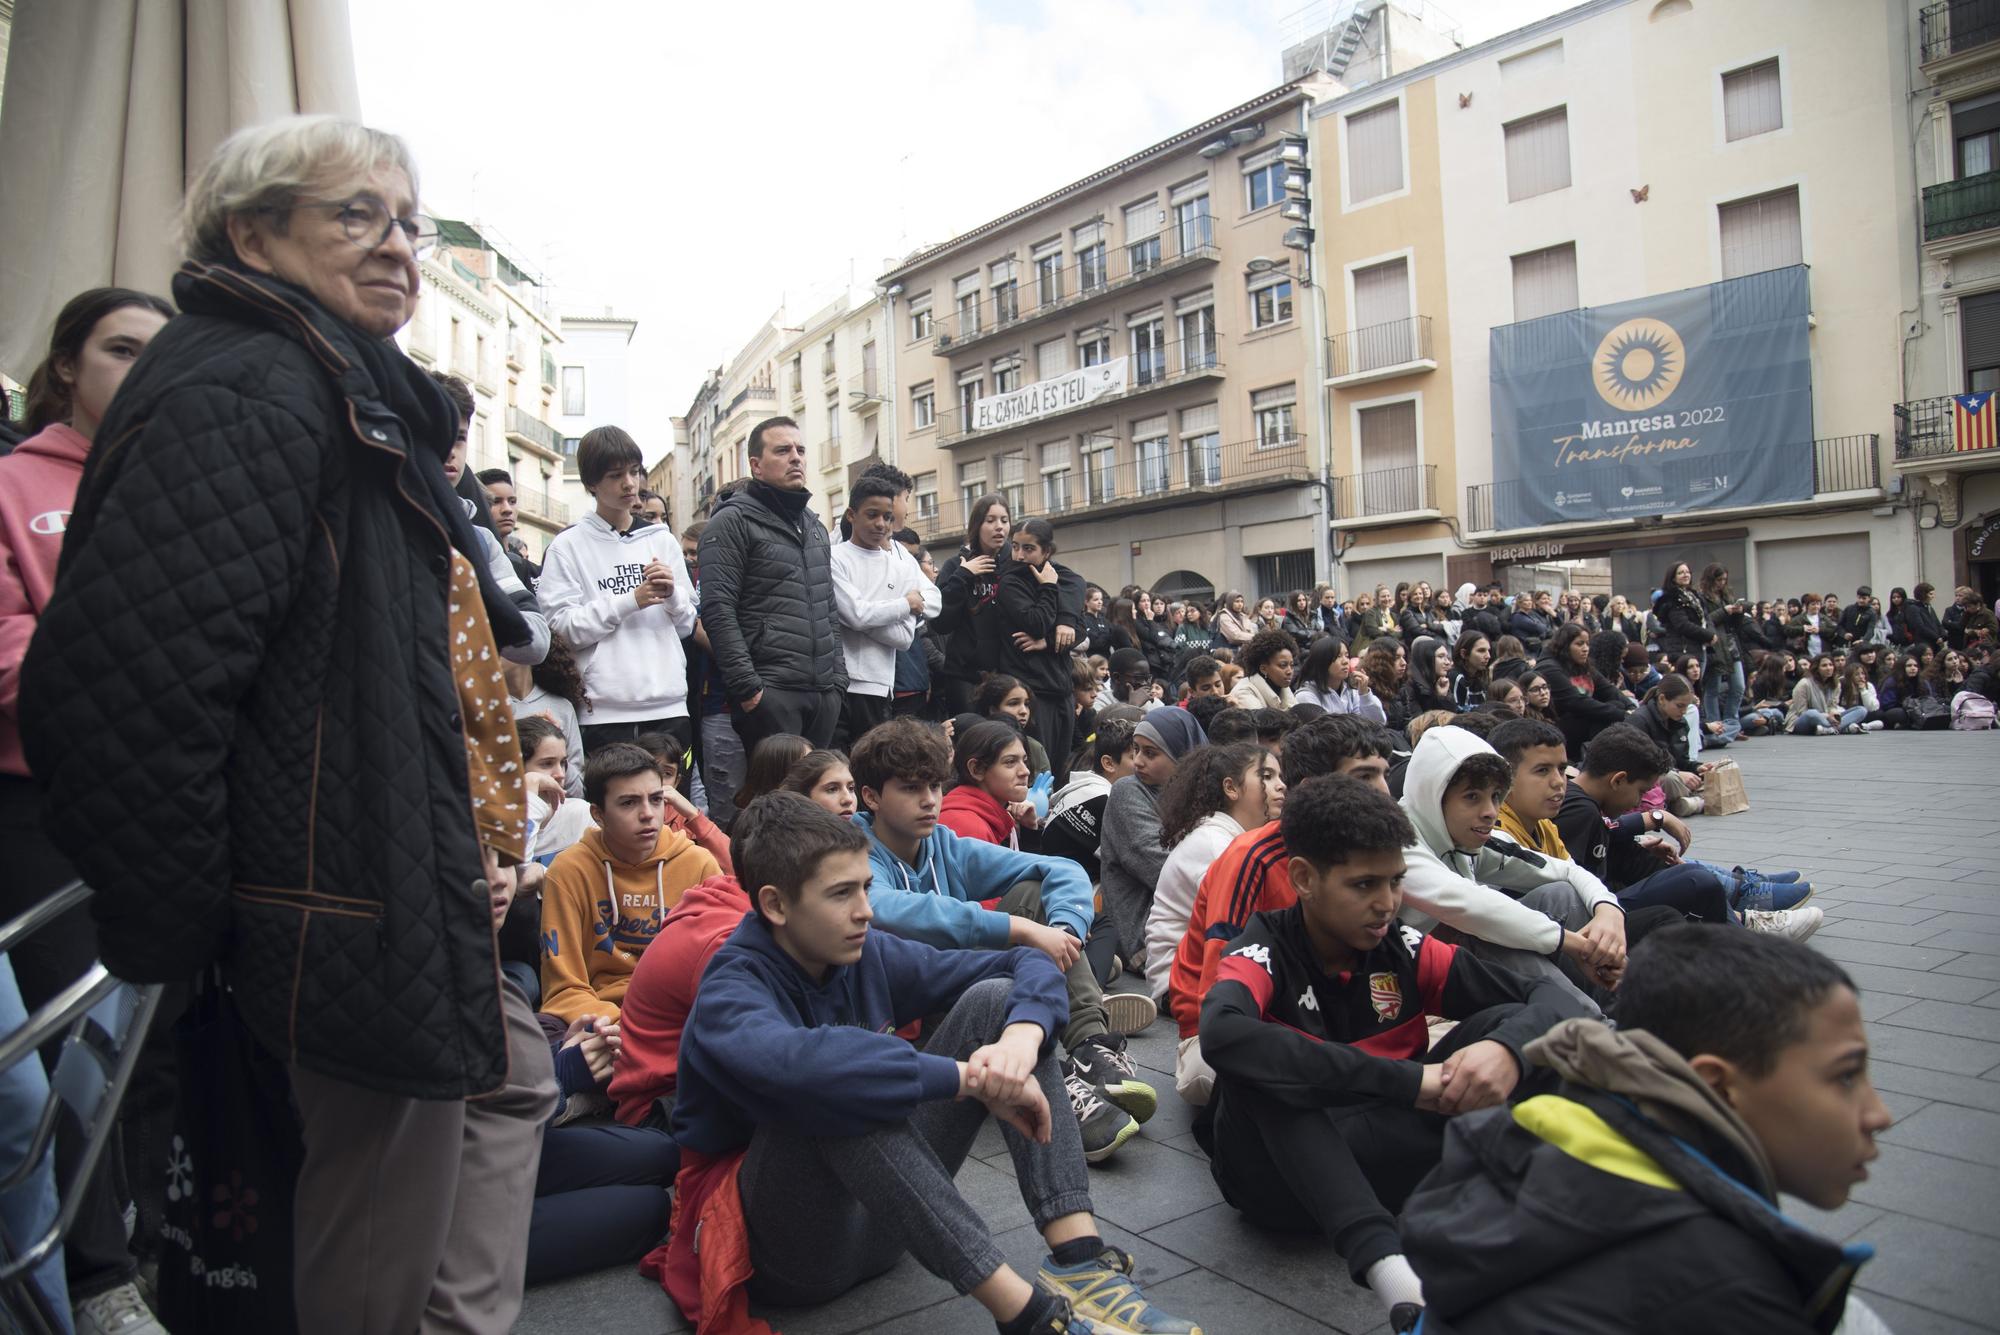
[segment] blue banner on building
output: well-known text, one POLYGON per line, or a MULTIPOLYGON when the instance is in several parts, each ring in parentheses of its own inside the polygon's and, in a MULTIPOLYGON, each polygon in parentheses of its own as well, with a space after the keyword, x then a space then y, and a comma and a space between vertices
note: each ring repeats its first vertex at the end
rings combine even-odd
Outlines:
POLYGON ((1493 328, 1490 335, 1495 528, 1502 530, 1708 509, 1810 500, 1813 493, 1813 427, 1808 339, 1809 293, 1806 266, 1792 266, 1700 287, 1493 328))

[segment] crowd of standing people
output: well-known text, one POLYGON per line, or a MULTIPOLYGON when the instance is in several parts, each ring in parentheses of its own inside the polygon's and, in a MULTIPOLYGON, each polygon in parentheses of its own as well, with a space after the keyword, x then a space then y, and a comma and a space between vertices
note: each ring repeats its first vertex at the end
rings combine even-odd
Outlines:
MULTIPOLYGON (((1712 752, 1756 736, 1978 725, 1997 696, 1994 614, 1967 590, 1938 616, 1931 587, 1750 605, 1721 568, 1674 565, 1644 600, 1409 586, 1198 603, 1097 586, 1064 562, 1059 531, 986 495, 942 567, 910 527, 911 479, 880 464, 854 482, 835 533, 813 509, 801 430, 781 416, 752 430, 744 476, 677 532, 628 432, 600 426, 577 449, 591 511, 529 559, 505 471, 463 468, 470 394, 396 349, 436 227, 420 213, 417 165, 395 136, 328 118, 295 118, 233 136, 189 187, 173 301, 114 288, 80 294, 58 320, 18 444, 0 463, 0 798, 10 917, 80 875, 92 906, 0 966, 0 1014, 18 1023, 91 964, 168 992, 152 1049, 195 1037, 180 1016, 223 1014, 272 1079, 230 1090, 297 1144, 266 1239, 284 1261, 257 1329, 507 1331, 528 1283, 638 1261, 702 1330, 763 1331, 751 1308, 824 1304, 911 1255, 1015 1334, 1200 1331, 1150 1301, 1093 1214, 1089 1172, 1132 1141, 1168 1095, 1186 1100, 1223 1197, 1252 1223, 1324 1234, 1394 1327, 1676 1329, 1754 1309, 1779 1329, 1831 1328, 1854 1262, 1772 1208, 1780 1190, 1835 1208, 1889 1116, 1871 1090, 1852 981, 1800 944, 1820 921, 1798 874, 1691 858, 1712 752), (1044 1253, 1030 1275, 1010 1265, 955 1180, 986 1120, 997 1121, 1044 1253), (1579 1198, 1631 1223, 1547 1271, 1458 1247, 1466 1219, 1528 1248, 1579 1198), (1178 1030, 1174 1091, 1155 1089, 1126 1043, 1164 1013, 1178 1030), (1637 1160, 1694 1202, 1664 1223, 1633 1197, 1637 1160), (1842 1080, 1834 1101, 1786 1082, 1804 1050, 1842 1080)), ((191 1096, 184 1067, 152 1061, 126 1119, 129 1171, 89 1176, 68 1242, 33 1281, 52 1325, 96 1335, 166 1330, 153 1271, 187 1267, 204 1241, 162 1226, 164 1133, 191 1096)), ((44 1163, 0 1199, 9 1237, 46 1227, 55 1172, 44 1163)), ((5 1073, 10 1111, 46 1093, 32 1060, 5 1073)), ((74 1162, 79 1128, 62 1124, 55 1163, 74 1162)))

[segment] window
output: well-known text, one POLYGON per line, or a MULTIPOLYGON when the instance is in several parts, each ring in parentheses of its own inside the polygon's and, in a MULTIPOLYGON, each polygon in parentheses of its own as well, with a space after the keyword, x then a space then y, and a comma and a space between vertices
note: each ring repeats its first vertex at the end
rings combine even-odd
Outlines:
POLYGON ((561 371, 563 415, 568 416, 582 416, 586 414, 585 368, 578 366, 564 366, 561 371))
POLYGON ((1217 366, 1217 342, 1212 290, 1204 292, 1177 302, 1177 329, 1182 368, 1190 370, 1217 366))
POLYGON ((933 471, 917 475, 913 480, 913 506, 916 516, 921 519, 935 519, 939 512, 938 489, 938 474, 933 471))
POLYGON ((1965 373, 1963 392, 1973 393, 2000 388, 2000 293, 1990 292, 1964 297, 1959 304, 1961 359, 1965 373))
POLYGON ((478 332, 475 336, 475 358, 476 376, 478 383, 488 385, 492 384, 492 375, 486 336, 478 332))
POLYGON ((1954 138, 1956 178, 1980 175, 2000 168, 2000 92, 1954 103, 1950 109, 1952 133, 1954 138))
POLYGON ((910 340, 915 343, 932 337, 933 328, 930 292, 911 298, 910 310, 911 329, 910 340))
POLYGON ((829 336, 822 344, 821 370, 823 379, 831 379, 835 377, 836 373, 835 340, 834 336, 829 336))
POLYGON ((1018 318, 1018 287, 1011 258, 994 263, 990 268, 992 291, 992 308, 996 325, 1007 323, 1018 318))
POLYGON ((1281 203, 1286 197, 1284 187, 1285 169, 1279 161, 1276 148, 1247 157, 1243 163, 1246 197, 1245 212, 1254 212, 1281 203))
POLYGON ((1037 345, 1035 350, 1037 381, 1045 381, 1059 376, 1067 372, 1067 341, 1059 338, 1037 345))
POLYGON ((959 488, 962 509, 969 515, 978 498, 987 493, 986 461, 978 460, 959 464, 959 488))
POLYGON ((974 405, 979 398, 983 397, 983 376, 978 371, 963 374, 960 378, 958 388, 958 398, 960 417, 960 431, 966 431, 972 429, 974 405))
POLYGON ((1018 359, 1012 357, 994 362, 992 370, 995 395, 1008 393, 1020 388, 1021 365, 1018 359))
POLYGON ((1067 511, 1071 505, 1071 473, 1073 458, 1072 444, 1068 439, 1046 443, 1040 447, 1041 471, 1043 482, 1043 500, 1045 510, 1052 514, 1067 511))
POLYGON ((1277 274, 1252 277, 1250 290, 1252 325, 1253 329, 1261 329, 1291 320, 1293 315, 1292 281, 1288 275, 1277 274))
POLYGON ((1803 263, 1803 256, 1798 191, 1793 187, 1750 199, 1718 206, 1721 241, 1722 274, 1725 279, 1803 263))
POLYGON ((1110 336, 1108 332, 1097 330, 1078 335, 1079 366, 1084 367, 1106 364, 1110 359, 1110 336))
POLYGON ((1218 406, 1211 403, 1183 410, 1180 415, 1180 427, 1185 476, 1190 486, 1215 486, 1221 483, 1221 449, 1218 428, 1218 406))
POLYGON ((1104 286, 1107 280, 1106 251, 1102 222, 1093 222, 1073 230, 1072 237, 1077 264, 1079 292, 1089 292, 1104 286))
POLYGON ((1158 234, 1158 209, 1156 200, 1150 199, 1122 210, 1129 272, 1133 274, 1143 273, 1158 266, 1161 256, 1158 234))
POLYGON ((1171 487, 1171 469, 1167 416, 1161 415, 1135 422, 1132 429, 1138 473, 1138 492, 1142 495, 1155 495, 1165 493, 1171 487))
POLYGON ((934 385, 930 381, 912 388, 912 430, 917 431, 928 429, 935 425, 934 385))
POLYGON ((955 280, 955 297, 958 337, 965 338, 977 335, 980 329, 979 306, 979 275, 975 273, 955 280))
POLYGON ((1282 601, 1288 591, 1312 587, 1317 579, 1315 553, 1311 549, 1250 557, 1254 573, 1256 598, 1272 597, 1282 601))
POLYGON ((1086 501, 1091 504, 1100 504, 1116 499, 1116 440, 1106 435, 1094 434, 1084 440, 1084 464, 1086 501))
POLYGON ((1549 314, 1577 309, 1580 305, 1577 284, 1575 243, 1565 244, 1512 257, 1514 316, 1515 321, 1533 320, 1549 314))
POLYGON ((1400 513, 1425 508, 1420 495, 1416 411, 1414 399, 1360 409, 1356 414, 1361 513, 1367 515, 1400 513))
POLYGON ((803 374, 802 370, 803 354, 794 354, 790 364, 788 382, 791 399, 803 403, 803 374))
POLYGON ((1392 102, 1346 117, 1346 139, 1348 202, 1353 205, 1404 189, 1402 154, 1401 106, 1399 102, 1392 102))
POLYGON ((1262 449, 1291 444, 1296 441, 1295 420, 1296 387, 1294 383, 1252 392, 1252 407, 1255 424, 1257 448, 1262 449))
POLYGON ((1558 108, 1503 126, 1509 202, 1516 201, 1567 188, 1571 183, 1566 107, 1558 108))
POLYGON ((1058 303, 1063 298, 1063 258, 1060 238, 1035 246, 1032 256, 1037 292, 1037 304, 1044 307, 1058 303))
POLYGON ((1783 116, 1779 60, 1774 58, 1723 74, 1725 139, 1731 142, 1776 130, 1783 126, 1783 116))
POLYGON ((830 453, 837 461, 842 438, 842 418, 840 397, 837 392, 828 396, 826 402, 828 418, 828 437, 830 453))
POLYGON ((1178 255, 1194 254, 1211 245, 1213 240, 1212 223, 1207 181, 1205 177, 1176 188, 1169 194, 1173 212, 1178 255))
POLYGON ((995 463, 999 482, 998 491, 1005 497, 1010 516, 1025 514, 1025 492, 1024 488, 1025 456, 1023 451, 1015 450, 996 456, 995 463))
POLYGON ((1130 351, 1133 361, 1132 372, 1134 384, 1145 385, 1163 379, 1167 373, 1163 317, 1156 313, 1138 319, 1129 326, 1130 351))
POLYGON ((1352 345, 1341 373, 1367 371, 1403 364, 1416 358, 1407 260, 1400 258, 1352 271, 1355 328, 1348 337, 1352 345))

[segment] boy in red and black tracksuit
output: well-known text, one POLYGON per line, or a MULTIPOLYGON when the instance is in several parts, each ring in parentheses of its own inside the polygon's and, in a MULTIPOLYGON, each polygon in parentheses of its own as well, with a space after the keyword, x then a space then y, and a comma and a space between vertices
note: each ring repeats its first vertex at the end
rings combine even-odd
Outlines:
POLYGON ((1521 1048, 1584 1008, 1561 984, 1517 975, 1398 923, 1405 847, 1416 838, 1408 820, 1389 798, 1352 779, 1326 776, 1289 792, 1282 824, 1296 905, 1254 915, 1223 955, 1199 1016, 1202 1056, 1217 1074, 1212 1099, 1194 1126, 1226 1201, 1265 1227, 1323 1231, 1345 1258, 1355 1281, 1374 1289, 1399 1322, 1415 1318, 1397 1308, 1422 1305, 1421 1290, 1403 1255, 1394 1215, 1415 1186, 1439 1162, 1448 1117, 1505 1102, 1522 1082, 1521 1048), (1436 1049, 1428 1049, 1428 1015, 1461 1021, 1436 1049))

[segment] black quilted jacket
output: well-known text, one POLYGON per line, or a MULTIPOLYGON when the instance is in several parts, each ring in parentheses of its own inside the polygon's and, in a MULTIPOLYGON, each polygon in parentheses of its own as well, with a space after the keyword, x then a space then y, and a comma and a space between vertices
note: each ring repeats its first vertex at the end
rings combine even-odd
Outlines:
POLYGON ((828 533, 808 508, 797 528, 746 489, 724 499, 710 520, 700 540, 702 619, 729 698, 740 703, 768 687, 798 691, 845 690, 848 684, 837 628, 828 533))
POLYGON ((412 1097, 452 1099, 498 1088, 507 1073, 499 974, 447 645, 448 538, 423 497, 420 448, 441 459, 446 441, 412 441, 355 353, 360 336, 287 284, 190 263, 173 284, 180 310, 131 371, 98 433, 69 526, 56 588, 25 660, 20 715, 30 766, 48 792, 48 829, 94 887, 101 953, 111 971, 133 981, 177 981, 222 958, 247 1025, 273 1052, 333 1078, 412 1097))

